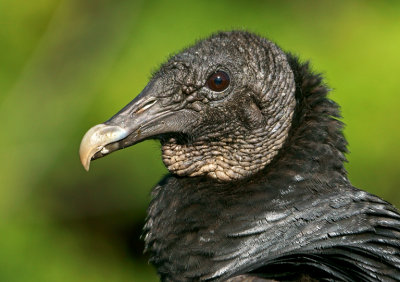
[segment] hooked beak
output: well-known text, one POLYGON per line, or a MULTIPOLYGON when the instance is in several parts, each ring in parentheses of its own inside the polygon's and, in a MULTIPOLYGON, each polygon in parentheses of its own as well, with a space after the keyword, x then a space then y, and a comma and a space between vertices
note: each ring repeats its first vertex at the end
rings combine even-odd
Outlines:
POLYGON ((135 144, 146 139, 166 133, 184 131, 191 118, 188 118, 191 114, 184 110, 174 110, 172 106, 163 106, 160 99, 156 96, 158 89, 156 82, 150 82, 136 98, 110 119, 104 123, 96 125, 87 131, 81 142, 79 152, 82 165, 88 172, 91 160, 98 159, 115 151, 135 144))
MULTIPOLYGON (((99 157, 103 156, 107 154, 112 150, 111 146, 105 147, 108 145, 118 141, 124 138, 128 135, 128 131, 120 126, 115 126, 103 124, 99 124, 91 128, 90 128, 84 136, 81 142, 79 151, 81 163, 87 172, 90 166, 90 161, 95 158, 96 152, 99 157)), ((114 143, 114 150, 118 149, 116 145, 118 143, 114 143)))

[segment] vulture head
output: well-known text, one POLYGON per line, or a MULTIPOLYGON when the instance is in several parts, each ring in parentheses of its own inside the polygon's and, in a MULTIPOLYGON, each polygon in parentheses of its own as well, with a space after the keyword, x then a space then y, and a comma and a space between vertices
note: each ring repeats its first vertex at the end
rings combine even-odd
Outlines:
POLYGON ((243 32, 226 32, 217 34, 185 50, 169 59, 152 78, 146 87, 135 99, 109 120, 90 129, 83 138, 80 150, 80 155, 83 166, 88 169, 91 160, 102 157, 116 150, 124 148, 146 139, 157 139, 161 141, 163 162, 171 173, 181 176, 198 176, 203 175, 221 181, 232 181, 249 177, 263 168, 276 156, 288 137, 295 106, 295 79, 286 56, 274 43, 255 35, 243 32))
POLYGON ((326 97, 328 92, 320 76, 311 72, 307 64, 284 52, 273 43, 254 34, 242 31, 216 33, 170 58, 153 76, 148 84, 136 98, 109 120, 90 129, 82 139, 79 158, 87 171, 91 161, 147 139, 161 140, 163 162, 171 173, 154 188, 144 231, 146 248, 163 281, 196 281, 200 280, 259 281, 264 278, 288 281, 393 281, 400 277, 400 215, 392 205, 351 185, 344 166, 347 143, 343 135, 338 105, 326 97))

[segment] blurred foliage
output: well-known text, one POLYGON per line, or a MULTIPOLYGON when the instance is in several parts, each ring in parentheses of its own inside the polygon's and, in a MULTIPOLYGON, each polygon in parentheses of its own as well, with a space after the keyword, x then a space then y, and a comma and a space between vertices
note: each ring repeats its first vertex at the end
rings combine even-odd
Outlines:
POLYGON ((81 138, 88 128, 109 118, 133 98, 145 85, 152 71, 171 54, 215 31, 237 28, 251 30, 272 39, 285 49, 297 54, 304 60, 310 59, 315 70, 322 71, 333 91, 331 97, 341 105, 350 149, 348 171, 353 184, 400 206, 399 184, 400 136, 399 94, 400 54, 400 2, 392 1, 209 1, 191 1, 70 0, 12 1, 0 0, 0 117, 2 124, 0 179, 0 281, 153 281, 158 278, 142 253, 143 245, 139 239, 151 188, 166 172, 160 159, 159 144, 149 141, 95 162, 89 174, 81 168, 77 152, 81 138))

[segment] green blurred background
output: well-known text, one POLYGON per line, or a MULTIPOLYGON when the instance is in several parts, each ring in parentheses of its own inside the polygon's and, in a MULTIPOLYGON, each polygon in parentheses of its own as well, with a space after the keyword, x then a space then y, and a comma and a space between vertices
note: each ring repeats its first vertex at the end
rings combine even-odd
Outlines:
POLYGON ((235 28, 251 30, 266 36, 306 60, 311 59, 314 69, 323 72, 327 82, 333 89, 331 97, 341 105, 350 149, 348 172, 354 185, 376 194, 400 207, 399 143, 400 101, 400 1, 188 1, 68 0, 12 1, 0 0, 0 118, 1 122, 0 161, 0 281, 156 281, 156 273, 142 254, 143 244, 139 239, 151 188, 167 172, 161 163, 159 145, 150 141, 113 154, 92 164, 90 173, 85 172, 79 163, 78 150, 81 138, 88 128, 109 118, 138 94, 152 73, 170 54, 215 31, 235 28))

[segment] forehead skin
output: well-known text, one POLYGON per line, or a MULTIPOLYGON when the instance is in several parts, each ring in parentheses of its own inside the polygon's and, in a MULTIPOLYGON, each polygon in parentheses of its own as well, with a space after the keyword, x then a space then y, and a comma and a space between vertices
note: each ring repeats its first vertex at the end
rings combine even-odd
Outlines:
MULTIPOLYGON (((228 32, 224 33, 220 33, 201 41, 170 58, 166 64, 162 65, 158 73, 154 77, 158 77, 171 75, 171 71, 180 69, 182 73, 177 76, 186 76, 190 74, 194 75, 189 84, 194 84, 198 86, 204 85, 206 78, 215 71, 221 69, 226 69, 232 74, 236 76, 236 79, 240 80, 240 76, 246 75, 247 83, 249 77, 257 77, 257 72, 259 79, 261 73, 267 69, 270 56, 267 55, 269 47, 274 44, 269 41, 249 33, 241 32, 228 32)), ((174 78, 176 81, 176 72, 174 78)))

